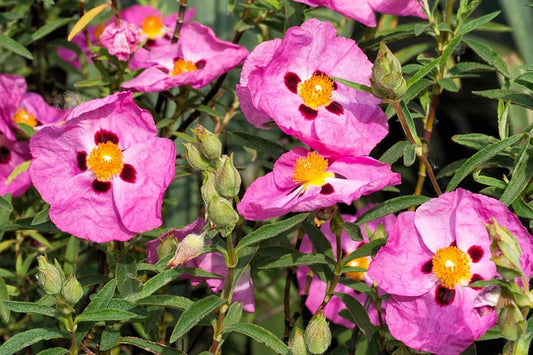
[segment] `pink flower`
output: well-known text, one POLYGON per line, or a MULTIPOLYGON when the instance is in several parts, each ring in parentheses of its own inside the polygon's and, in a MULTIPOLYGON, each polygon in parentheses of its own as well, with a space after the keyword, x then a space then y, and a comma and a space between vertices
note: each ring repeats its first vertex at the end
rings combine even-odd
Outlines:
MULTIPOLYGON (((318 308, 322 302, 327 288, 327 283, 319 279, 317 275, 313 275, 310 285, 307 299, 305 303, 308 309, 314 313, 318 308)), ((334 323, 342 325, 349 328, 353 328, 354 324, 347 319, 339 315, 340 311, 347 308, 338 296, 333 296, 324 309, 325 316, 334 323)), ((342 248, 343 254, 348 255, 363 245, 369 242, 366 229, 362 227, 361 230, 365 239, 361 242, 354 241, 343 231, 341 238, 342 248)), ((353 289, 340 283, 335 287, 335 292, 343 293, 351 296, 364 305, 368 297, 366 294, 357 292, 353 289)), ((377 228, 382 223, 387 231, 394 223, 396 219, 394 215, 390 215, 368 223, 368 229, 373 233, 377 228)), ((304 266, 297 269, 297 276, 300 294, 304 294, 307 282, 307 277, 310 267, 304 266)), ((345 275, 347 277, 355 280, 364 282, 372 287, 373 280, 368 277, 366 272, 352 272, 345 275)), ((328 222, 321 226, 321 230, 332 246, 332 250, 336 250, 336 238, 330 229, 330 223, 328 222)), ((371 258, 369 257, 363 257, 350 261, 347 266, 367 268, 371 258)), ((300 251, 308 254, 312 252, 312 244, 307 235, 303 238, 300 251)), ((368 311, 371 322, 375 325, 379 325, 379 320, 377 312, 373 303, 371 303, 368 311)), ((354 222, 357 216, 365 210, 359 210, 356 216, 343 215, 344 222, 354 222)))
POLYGON ((386 321, 393 336, 412 348, 439 354, 459 354, 496 323, 497 316, 495 311, 484 307, 483 313, 476 310, 476 298, 481 291, 467 286, 472 282, 491 279, 498 276, 495 265, 491 260, 490 241, 485 224, 495 218, 500 225, 510 230, 516 237, 523 251, 521 259, 522 267, 528 277, 532 274, 532 237, 501 201, 460 189, 422 204, 415 212, 405 212, 399 215, 397 222, 389 235, 387 243, 378 253, 369 266, 368 275, 386 292, 391 294, 387 306, 386 321))
POLYGON ((353 40, 338 36, 332 24, 311 18, 299 27, 293 27, 288 30, 284 39, 278 39, 264 42, 256 47, 244 63, 240 84, 236 88, 243 112, 249 122, 260 128, 268 121, 274 120, 281 130, 297 138, 314 149, 334 155, 367 155, 388 132, 387 118, 382 110, 378 107, 379 101, 370 94, 352 89, 334 81, 331 77, 338 77, 369 86, 372 65, 365 55, 357 46, 353 40))
POLYGON ((145 92, 159 92, 175 87, 188 84, 195 88, 199 88, 205 86, 224 73, 228 72, 238 65, 243 62, 249 52, 243 47, 218 39, 210 28, 197 23, 189 23, 182 28, 178 43, 156 47, 149 51, 139 52, 135 57, 135 65, 139 68, 148 68, 135 78, 123 84, 122 88, 145 92))
POLYGON ((72 111, 64 125, 46 127, 35 133, 30 142, 30 148, 33 158, 30 168, 32 181, 44 200, 50 204, 50 219, 62 230, 82 238, 98 242, 114 240, 128 240, 135 234, 158 227, 161 223, 161 207, 163 194, 173 178, 176 153, 172 140, 156 137, 157 129, 150 113, 138 107, 132 99, 132 93, 123 92, 83 103, 72 111))
POLYGON ((284 215, 290 212, 310 211, 340 202, 348 204, 361 196, 381 189, 386 186, 400 184, 400 175, 392 172, 388 165, 367 157, 325 157, 316 152, 312 152, 302 147, 297 147, 281 156, 274 165, 273 171, 257 179, 249 186, 237 207, 240 214, 248 220, 263 220, 284 215))
POLYGON ((28 142, 22 141, 12 141, 8 139, 2 134, 0 132, 0 196, 10 192, 15 197, 21 196, 30 187, 31 183, 30 175, 28 171, 24 171, 8 184, 6 184, 8 178, 16 167, 22 163, 31 159, 28 142))
POLYGON ((19 131, 17 123, 22 123, 37 128, 43 125, 57 123, 65 119, 69 112, 68 110, 62 110, 47 104, 39 94, 26 92, 27 86, 24 78, 18 75, 4 74, 0 74, 0 132, 4 134, 9 140, 16 140, 15 132, 19 131))
MULTIPOLYGON (((187 275, 186 277, 190 279, 192 285, 196 286, 203 282, 205 282, 212 292, 217 292, 222 291, 224 284, 224 279, 227 275, 228 270, 223 256, 218 253, 208 253, 196 257, 185 264, 185 267, 198 268, 221 276, 221 278, 205 278, 187 275)), ((198 218, 197 220, 181 229, 169 231, 158 238, 146 243, 147 251, 147 262, 153 264, 157 262, 159 258, 157 251, 158 246, 170 236, 181 242, 188 234, 200 234, 207 223, 203 218, 198 218)), ((233 301, 243 303, 243 309, 247 312, 253 313, 255 310, 255 301, 253 285, 249 269, 247 269, 240 278, 235 287, 233 295, 233 301)))
POLYGON ((116 20, 110 22, 104 29, 100 37, 100 41, 103 47, 106 48, 111 55, 115 55, 120 61, 127 61, 130 57, 130 55, 136 51, 139 45, 139 30, 137 26, 124 21, 115 19, 116 20))
POLYGON ((389 14, 401 16, 416 16, 422 18, 426 18, 421 8, 419 0, 359 0, 355 1, 337 0, 296 0, 294 1, 314 6, 323 6, 327 7, 359 22, 369 27, 376 27, 376 20, 374 15, 374 11, 389 14))

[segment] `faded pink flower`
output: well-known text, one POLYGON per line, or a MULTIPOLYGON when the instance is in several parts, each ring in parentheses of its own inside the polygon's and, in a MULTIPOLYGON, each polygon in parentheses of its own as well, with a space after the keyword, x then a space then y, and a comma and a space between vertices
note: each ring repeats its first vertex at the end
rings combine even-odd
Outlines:
POLYGON ((244 61, 249 52, 243 47, 218 39, 210 28, 198 23, 191 23, 183 26, 178 43, 156 47, 149 51, 139 52, 135 57, 135 67, 140 68, 147 68, 135 78, 123 84, 122 88, 145 92, 157 92, 183 85, 190 85, 194 88, 199 88, 205 86, 221 75, 231 70, 244 61))
MULTIPOLYGON (((203 282, 214 292, 222 291, 224 286, 224 279, 227 275, 228 270, 223 256, 217 252, 200 255, 185 263, 184 267, 197 268, 221 276, 221 278, 205 278, 196 276, 186 275, 185 277, 191 280, 191 284, 196 286, 203 282)), ((198 218, 197 220, 181 229, 172 230, 153 240, 146 243, 147 251, 147 262, 153 264, 157 263, 159 257, 157 253, 157 249, 161 243, 171 236, 180 242, 190 234, 201 234, 203 229, 206 225, 206 221, 202 218, 198 218)), ((255 299, 253 285, 249 269, 247 269, 240 278, 235 287, 232 301, 243 303, 243 309, 247 312, 253 313, 255 310, 255 299)))
POLYGON ((327 7, 359 22, 369 27, 376 27, 376 22, 374 12, 403 16, 416 16, 422 18, 426 18, 424 13, 418 0, 332 0, 296 0, 294 1, 314 6, 323 6, 327 7))
POLYGON ((387 118, 383 111, 378 107, 379 101, 370 94, 352 89, 333 80, 332 77, 338 77, 369 86, 372 64, 353 40, 338 36, 332 24, 311 18, 300 26, 288 29, 284 38, 264 42, 255 48, 245 62, 241 75, 241 80, 236 92, 244 114, 248 121, 257 127, 264 128, 264 123, 274 120, 282 131, 295 137, 316 150, 333 155, 367 155, 388 132, 387 118))
POLYGON ((158 227, 161 223, 161 207, 163 194, 174 177, 175 157, 175 145, 171 140, 156 137, 157 130, 151 114, 146 110, 141 109, 134 103, 131 92, 123 92, 83 103, 72 111, 64 125, 45 127, 35 133, 30 142, 30 148, 33 158, 30 168, 32 181, 44 200, 50 204, 50 219, 62 230, 82 238, 97 242, 104 242, 112 240, 128 240, 135 234, 158 227))
POLYGON ((336 203, 341 202, 348 204, 362 196, 379 190, 386 186, 400 184, 400 175, 392 172, 390 166, 368 157, 331 157, 323 156, 316 152, 312 152, 302 147, 297 147, 281 156, 274 165, 273 171, 257 179, 249 186, 237 207, 240 214, 248 220, 263 220, 284 215, 290 212, 311 211, 319 208, 328 207, 336 203))
POLYGON ((139 37, 140 33, 138 28, 136 25, 120 20, 116 19, 110 22, 104 29, 99 38, 102 46, 107 49, 110 54, 116 56, 121 61, 127 61, 130 57, 137 49, 139 45, 139 37))
POLYGON ((471 282, 498 277, 495 264, 491 260, 490 241, 485 224, 495 218, 498 223, 511 231, 517 239, 522 249, 521 265, 528 278, 532 273, 532 237, 522 225, 516 216, 501 202, 486 196, 459 189, 453 192, 446 193, 421 205, 415 212, 405 212, 399 215, 397 222, 391 231, 386 245, 382 247, 369 266, 368 274, 383 290, 391 295, 387 304, 386 322, 393 336, 412 348, 439 354, 459 354, 496 323, 497 317, 494 308, 484 307, 482 311, 478 311, 476 298, 480 295, 480 290, 468 286, 471 282))

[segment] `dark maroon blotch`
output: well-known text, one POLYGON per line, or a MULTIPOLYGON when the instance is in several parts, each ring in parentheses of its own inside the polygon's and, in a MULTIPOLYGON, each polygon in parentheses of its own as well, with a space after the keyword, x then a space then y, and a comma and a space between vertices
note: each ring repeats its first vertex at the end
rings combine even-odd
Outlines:
POLYGON ((452 247, 457 247, 456 241, 455 240, 449 245, 452 247))
POLYGON ((111 182, 107 181, 103 181, 97 180, 95 179, 92 184, 93 190, 97 193, 104 193, 108 191, 111 187, 111 182))
POLYGON ((484 253, 483 249, 479 246, 475 245, 471 247, 470 247, 467 252, 471 258, 473 263, 477 263, 483 257, 484 253))
POLYGON ((305 119, 310 120, 314 120, 317 116, 318 115, 318 111, 307 106, 303 104, 302 103, 299 107, 299 111, 301 112, 305 119))
POLYGON ((422 265, 421 271, 426 274, 428 274, 432 272, 433 264, 432 259, 430 259, 422 265))
POLYGON ((333 82, 333 90, 337 90, 338 86, 336 82, 333 82))
POLYGON ((115 133, 102 129, 95 134, 95 143, 97 144, 102 143, 111 142, 115 144, 118 144, 119 140, 117 135, 115 133))
POLYGON ((148 39, 145 44, 145 46, 150 47, 151 47, 155 46, 156 42, 154 39, 148 39))
POLYGON ((206 61, 202 59, 202 60, 197 61, 195 64, 196 68, 199 69, 203 69, 205 67, 206 63, 206 61))
POLYGON ((435 301, 441 306, 445 306, 449 305, 453 302, 455 295, 455 289, 449 289, 441 285, 440 285, 436 287, 435 294, 435 301))
POLYGON ((10 154, 10 150, 7 148, 3 146, 1 147, 0 148, 0 164, 5 164, 9 163, 11 157, 10 154))
POLYGON ((77 153, 77 164, 80 171, 86 171, 87 169, 87 153, 83 151, 77 153))
MULTIPOLYGON (((484 280, 483 279, 483 277, 481 275, 477 274, 473 274, 471 279, 470 282, 471 283, 478 281, 484 280)), ((480 290, 483 288, 481 287, 471 287, 476 290, 480 290)))
POLYGON ((120 174, 121 179, 129 183, 134 183, 136 180, 136 171, 134 167, 132 165, 128 164, 124 164, 123 168, 120 174))
POLYGON ((327 183, 321 187, 320 195, 321 194, 328 195, 333 193, 334 192, 334 188, 333 187, 330 183, 327 183))
POLYGON ((330 112, 334 114, 339 115, 343 114, 344 110, 342 105, 339 103, 335 101, 334 101, 325 107, 330 112))
POLYGON ((297 94, 298 90, 298 85, 301 81, 301 80, 297 74, 291 72, 287 72, 289 73, 286 73, 284 78, 284 82, 287 88, 292 92, 296 94, 297 94))
POLYGON ((314 71, 313 76, 320 76, 322 75, 327 76, 324 72, 319 70, 315 70, 315 73, 314 71))

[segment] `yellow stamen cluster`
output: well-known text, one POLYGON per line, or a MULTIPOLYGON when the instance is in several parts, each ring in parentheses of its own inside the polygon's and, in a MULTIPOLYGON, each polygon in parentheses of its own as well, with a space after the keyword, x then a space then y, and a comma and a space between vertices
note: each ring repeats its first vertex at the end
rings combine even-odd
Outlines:
POLYGON ((448 246, 450 247, 441 248, 437 250, 433 257, 432 264, 433 262, 433 273, 439 280, 442 285, 447 288, 452 289, 457 285, 462 284, 467 284, 470 280, 472 275, 470 271, 471 259, 467 254, 455 246, 448 246))
POLYGON ((303 100, 305 105, 311 108, 316 110, 319 106, 323 106, 328 105, 331 101, 332 92, 334 88, 334 81, 328 76, 322 73, 318 75, 313 75, 312 77, 298 85, 298 93, 303 100))
POLYGON ((145 17, 141 24, 141 30, 142 34, 146 35, 149 39, 153 40, 164 34, 163 27, 163 23, 160 17, 154 15, 150 15, 145 17))
MULTIPOLYGON (((356 267, 368 269, 369 263, 369 258, 367 257, 363 257, 361 258, 353 259, 346 264, 346 267, 356 267)), ((350 272, 346 273, 346 277, 348 277, 358 281, 362 281, 366 273, 366 272, 362 271, 360 272, 350 272)))
POLYGON ((171 76, 175 76, 179 74, 193 71, 197 70, 195 63, 182 59, 178 59, 174 62, 174 66, 172 71, 170 74, 171 76))
POLYGON ((91 151, 87 159, 87 166, 95 175, 98 180, 102 181, 106 181, 110 179, 121 172, 123 168, 123 156, 121 151, 117 144, 107 141, 108 142, 98 144, 98 146, 91 151))
POLYGON ((14 122, 17 123, 23 123, 29 126, 33 127, 37 126, 38 122, 34 115, 33 114, 28 112, 24 109, 22 108, 18 108, 20 109, 17 109, 13 118, 14 122))
POLYGON ((325 183, 326 178, 330 178, 334 177, 334 173, 326 171, 328 167, 328 160, 319 155, 317 152, 309 152, 305 158, 298 158, 294 166, 292 178, 295 183, 303 185, 305 189, 308 185, 323 186, 325 183))

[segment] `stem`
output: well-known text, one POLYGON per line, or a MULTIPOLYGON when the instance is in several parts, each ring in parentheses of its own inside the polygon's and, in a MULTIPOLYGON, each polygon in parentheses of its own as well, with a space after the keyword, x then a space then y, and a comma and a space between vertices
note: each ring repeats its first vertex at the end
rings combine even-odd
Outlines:
POLYGON ((111 7, 115 17, 118 20, 120 20, 120 14, 118 8, 118 0, 112 0, 111 3, 111 7))
MULTIPOLYGON (((284 294, 284 322, 285 326, 284 333, 284 343, 288 344, 290 333, 292 329, 294 323, 293 322, 294 317, 291 317, 290 302, 290 292, 291 288, 292 280, 294 276, 294 268, 290 267, 292 268, 287 268, 287 272, 286 276, 284 294)), ((297 252, 300 248, 304 233, 303 227, 298 230, 297 240, 295 245, 295 249, 297 252)), ((296 311, 295 316, 300 312, 296 311)))
POLYGON ((184 22, 184 15, 186 10, 187 4, 187 0, 179 0, 179 13, 176 24, 171 43, 175 43, 179 41, 180 32, 184 22))

